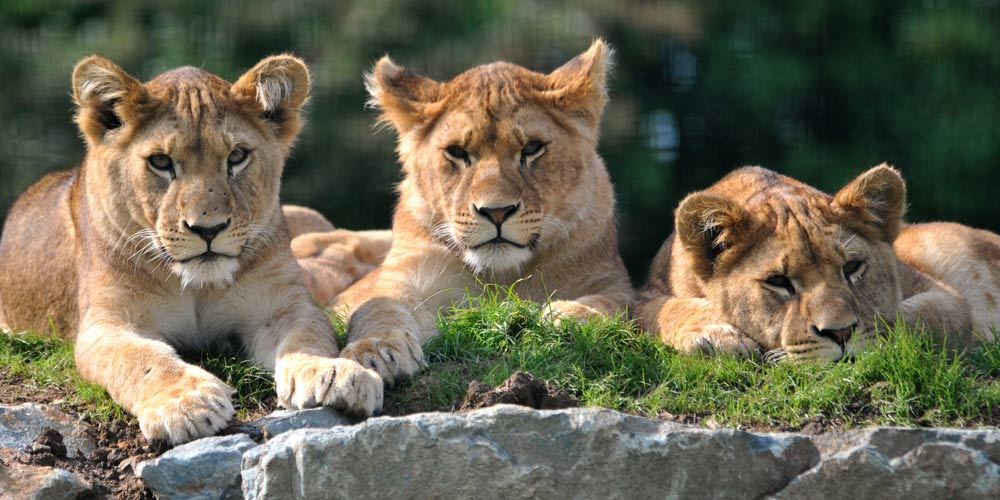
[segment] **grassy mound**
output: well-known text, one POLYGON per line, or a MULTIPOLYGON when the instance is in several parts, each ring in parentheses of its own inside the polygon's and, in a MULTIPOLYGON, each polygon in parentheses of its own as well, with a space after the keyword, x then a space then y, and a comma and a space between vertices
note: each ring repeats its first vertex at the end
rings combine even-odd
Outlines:
MULTIPOLYGON (((521 300, 508 290, 489 286, 482 297, 472 298, 467 305, 441 313, 439 324, 441 334, 424 346, 429 368, 387 393, 387 413, 395 414, 454 409, 473 379, 495 386, 517 371, 527 371, 566 390, 588 406, 602 406, 644 416, 680 415, 727 425, 774 429, 800 428, 806 422, 819 420, 836 428, 878 424, 913 426, 971 426, 1000 424, 1000 342, 988 343, 970 352, 953 352, 931 340, 931 336, 905 328, 897 328, 856 359, 838 363, 768 363, 725 356, 711 357, 681 355, 642 332, 631 323, 618 318, 587 322, 565 321, 557 327, 543 319, 542 305, 521 300)), ((60 393, 98 419, 123 418, 123 413, 98 386, 84 382, 73 368, 72 346, 60 340, 28 334, 1 334, 0 339, 0 366, 4 373, 0 401, 30 400, 30 393, 60 393)), ((242 418, 274 409, 274 387, 270 375, 244 360, 218 355, 192 359, 237 389, 234 401, 242 418)))

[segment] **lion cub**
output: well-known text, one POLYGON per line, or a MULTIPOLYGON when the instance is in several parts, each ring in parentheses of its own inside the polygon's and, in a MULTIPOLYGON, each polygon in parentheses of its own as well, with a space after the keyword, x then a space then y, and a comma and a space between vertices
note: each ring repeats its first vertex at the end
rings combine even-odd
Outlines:
POLYGON ((75 361, 83 377, 104 386, 115 401, 137 416, 145 437, 180 443, 217 432, 232 418, 231 389, 210 373, 180 360, 174 348, 198 350, 235 337, 258 365, 274 371, 280 404, 291 409, 325 405, 368 416, 382 405, 382 383, 376 373, 349 359, 339 358, 334 333, 325 313, 313 303, 289 246, 289 238, 278 197, 282 167, 301 125, 300 112, 309 92, 310 76, 302 60, 287 55, 265 58, 233 84, 194 67, 178 68, 143 84, 106 59, 95 56, 82 60, 73 71, 73 91, 78 110, 76 119, 88 147, 81 167, 48 175, 25 191, 10 210, 0 243, 0 323, 10 328, 48 331, 51 325, 75 342, 75 361))
POLYGON ((935 331, 948 334, 948 344, 962 346, 993 337, 992 329, 1000 325, 1000 235, 951 223, 901 224, 905 203, 905 183, 897 171, 882 164, 860 175, 832 197, 804 184, 766 169, 753 167, 737 170, 706 190, 689 195, 676 210, 675 231, 656 256, 639 311, 643 328, 682 351, 720 351, 748 354, 767 349, 767 359, 820 358, 834 360, 857 352, 874 338, 880 322, 900 318, 910 325, 922 324, 935 331))
POLYGON ((391 247, 381 266, 345 291, 332 304, 349 310, 348 345, 341 355, 376 369, 389 384, 415 372, 423 362, 422 345, 436 333, 436 318, 440 308, 462 300, 468 291, 482 288, 480 282, 514 285, 521 296, 537 301, 551 300, 552 314, 581 318, 623 310, 634 293, 617 249, 613 189, 606 169, 596 150, 600 120, 606 101, 605 77, 611 50, 599 39, 584 53, 548 75, 501 62, 473 68, 443 84, 381 59, 366 80, 373 104, 381 109, 381 119, 395 127, 399 137, 398 151, 404 174, 393 222, 391 247))

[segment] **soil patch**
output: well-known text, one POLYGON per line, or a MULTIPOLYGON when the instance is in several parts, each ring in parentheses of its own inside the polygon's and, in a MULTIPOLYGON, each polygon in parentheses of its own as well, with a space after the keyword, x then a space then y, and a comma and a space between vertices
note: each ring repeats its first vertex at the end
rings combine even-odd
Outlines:
POLYGON ((496 388, 491 387, 478 381, 471 382, 464 399, 459 407, 462 412, 500 404, 514 404, 543 410, 579 407, 579 400, 560 388, 551 383, 538 380, 528 372, 516 372, 496 388))
MULTIPOLYGON (((88 459, 82 456, 68 456, 62 435, 56 429, 46 428, 35 439, 31 446, 20 450, 0 448, 0 462, 8 463, 14 461, 26 464, 60 468, 77 474, 92 485, 92 490, 85 498, 124 500, 151 500, 155 498, 135 475, 133 469, 138 463, 158 456, 169 449, 168 445, 161 441, 148 442, 142 435, 136 420, 131 416, 106 422, 97 422, 86 416, 83 406, 65 401, 69 395, 62 386, 38 387, 28 384, 21 384, 22 378, 8 374, 0 374, 0 404, 13 405, 30 402, 53 406, 65 413, 89 424, 94 428, 97 447, 88 459)), ((251 413, 251 418, 269 413, 275 408, 255 408, 251 413)), ((235 420, 228 428, 219 434, 225 434, 239 425, 235 420)))

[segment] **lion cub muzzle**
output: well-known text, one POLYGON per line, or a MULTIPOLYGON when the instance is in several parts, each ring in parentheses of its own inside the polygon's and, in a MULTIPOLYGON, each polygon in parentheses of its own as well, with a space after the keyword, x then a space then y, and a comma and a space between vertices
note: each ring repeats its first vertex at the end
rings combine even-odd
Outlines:
POLYGON ((809 331, 811 335, 832 341, 843 349, 851 337, 854 330, 859 324, 858 317, 850 300, 844 299, 850 294, 845 290, 841 293, 832 293, 818 294, 810 299, 806 299, 810 310, 810 322, 809 331))
POLYGON ((481 216, 494 225, 496 229, 496 235, 493 239, 472 245, 472 250, 489 244, 510 244, 519 248, 525 248, 528 244, 522 244, 505 237, 502 226, 509 219, 517 212, 520 207, 520 203, 501 206, 480 206, 472 205, 473 212, 481 216))
POLYGON ((226 187, 215 183, 208 187, 192 178, 191 184, 179 187, 175 202, 180 205, 176 212, 165 208, 161 213, 161 219, 157 231, 164 249, 171 259, 173 272, 180 276, 185 284, 198 286, 229 283, 240 266, 239 259, 246 245, 249 234, 249 225, 243 221, 247 218, 232 201, 232 196, 226 187))

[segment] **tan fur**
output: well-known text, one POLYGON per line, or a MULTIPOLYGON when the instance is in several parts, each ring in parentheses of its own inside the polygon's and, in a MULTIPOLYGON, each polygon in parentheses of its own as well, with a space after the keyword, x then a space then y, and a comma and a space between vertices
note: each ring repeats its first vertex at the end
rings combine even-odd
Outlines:
POLYGON ((317 211, 306 207, 284 205, 282 209, 289 227, 292 253, 304 271, 306 286, 317 301, 326 304, 354 283, 376 268, 388 253, 393 238, 390 230, 353 231, 334 228, 333 224, 317 211))
POLYGON ((947 334, 950 345, 966 346, 981 338, 992 339, 990 329, 1000 325, 1000 313, 995 300, 1000 294, 1000 236, 955 224, 917 224, 901 228, 906 188, 899 173, 884 164, 862 174, 832 197, 785 176, 758 167, 739 169, 704 191, 687 196, 677 208, 675 230, 655 258, 649 282, 638 310, 643 327, 683 352, 720 351, 749 355, 768 350, 768 358, 838 358, 858 351, 873 339, 883 321, 892 322, 899 316, 910 326, 918 323, 947 334), (786 277, 794 290, 773 284, 786 277), (865 263, 853 272, 852 261, 865 263))
POLYGON ((288 234, 278 200, 281 170, 301 123, 299 115, 309 89, 309 74, 303 62, 289 55, 266 58, 232 84, 191 66, 170 71, 143 85, 108 60, 95 56, 80 61, 72 79, 78 110, 77 121, 88 145, 81 167, 49 175, 30 187, 11 208, 0 243, 0 282, 4 321, 12 328, 48 331, 51 322, 65 337, 75 339, 75 359, 82 376, 105 387, 115 401, 137 416, 144 436, 179 443, 216 432, 232 417, 231 389, 208 372, 183 362, 174 349, 200 350, 236 339, 256 363, 275 372, 279 403, 290 408, 326 405, 369 415, 381 405, 382 387, 377 374, 348 359, 339 359, 333 330, 323 311, 312 302, 289 248, 288 234), (172 161, 170 169, 154 169, 152 157, 166 154, 172 161), (229 163, 238 148, 249 151, 246 161, 229 163), (213 237, 198 228, 216 228, 213 237), (205 257, 207 249, 219 255, 205 257))
POLYGON ((293 205, 282 205, 282 211, 287 224, 289 233, 292 239, 301 234, 319 232, 331 232, 336 229, 333 224, 317 211, 311 208, 293 205))
POLYGON ((382 58, 367 79, 372 100, 399 135, 398 149, 405 176, 399 187, 399 203, 394 215, 392 247, 381 266, 345 292, 332 304, 350 311, 349 344, 341 354, 375 368, 389 384, 416 371, 423 362, 421 347, 435 333, 437 312, 480 288, 479 282, 516 285, 517 294, 535 301, 551 299, 552 314, 582 318, 624 310, 633 293, 617 249, 613 190, 606 170, 596 150, 600 117, 606 101, 605 79, 611 50, 599 40, 586 52, 547 76, 504 62, 473 68, 446 83, 438 83, 382 58), (545 146, 529 155, 525 149, 533 139, 545 146), (467 158, 449 152, 451 146, 464 148, 467 158), (500 235, 510 243, 488 243, 500 235))

